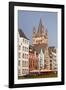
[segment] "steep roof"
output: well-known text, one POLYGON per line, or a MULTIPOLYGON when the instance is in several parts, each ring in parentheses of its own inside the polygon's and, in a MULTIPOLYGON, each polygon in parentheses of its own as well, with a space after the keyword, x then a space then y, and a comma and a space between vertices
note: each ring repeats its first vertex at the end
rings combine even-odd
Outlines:
POLYGON ((18 30, 20 37, 22 37, 28 39, 24 33, 21 29, 18 29, 18 30))

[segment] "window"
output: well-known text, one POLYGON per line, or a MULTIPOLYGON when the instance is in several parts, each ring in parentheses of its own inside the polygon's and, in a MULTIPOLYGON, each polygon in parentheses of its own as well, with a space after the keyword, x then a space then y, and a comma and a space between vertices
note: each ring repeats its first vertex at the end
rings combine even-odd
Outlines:
POLYGON ((22 70, 22 74, 25 74, 25 70, 23 68, 22 70))
POLYGON ((26 43, 26 39, 23 39, 23 42, 26 43))
POLYGON ((25 54, 25 59, 28 59, 28 54, 25 54))
POLYGON ((28 69, 22 69, 22 74, 28 74, 28 69))
POLYGON ((24 52, 22 56, 24 59, 24 52))
POLYGON ((26 52, 26 48, 25 46, 25 50, 26 52))
POLYGON ((28 61, 22 61, 22 66, 24 67, 28 67, 28 61))
POLYGON ((29 66, 28 62, 27 60, 26 64, 27 68, 29 66))
POLYGON ((18 66, 20 66, 20 60, 18 60, 18 66))
POLYGON ((28 59, 28 54, 26 54, 26 59, 28 59))
POLYGON ((52 62, 52 60, 49 61, 52 62))
POLYGON ((27 47, 27 51, 28 53, 28 49, 27 47))
POLYGON ((27 43, 28 45, 28 41, 27 39, 27 43))
POLYGON ((24 51, 28 52, 28 48, 24 46, 23 47, 23 51, 24 51))
POLYGON ((24 53, 23 52, 22 58, 28 59, 28 54, 24 53))
POLYGON ((23 38, 23 42, 26 44, 28 44, 28 40, 24 39, 23 38))
POLYGON ((19 59, 21 55, 21 54, 19 51, 18 56, 19 59))
POLYGON ((25 61, 22 61, 22 66, 25 67, 25 61))
POLYGON ((26 71, 26 74, 28 74, 28 69, 24 70, 26 71))
POLYGON ((22 61, 22 67, 24 67, 24 61, 22 61))
POLYGON ((26 44, 26 40, 25 38, 25 42, 26 44))
POLYGON ((47 66, 47 65, 45 63, 44 68, 45 70, 47 66))
POLYGON ((26 58, 26 53, 25 55, 25 60, 26 58))
POLYGON ((24 50, 24 45, 23 47, 23 52, 24 50))
POLYGON ((18 68, 18 74, 20 74, 20 70, 18 68))

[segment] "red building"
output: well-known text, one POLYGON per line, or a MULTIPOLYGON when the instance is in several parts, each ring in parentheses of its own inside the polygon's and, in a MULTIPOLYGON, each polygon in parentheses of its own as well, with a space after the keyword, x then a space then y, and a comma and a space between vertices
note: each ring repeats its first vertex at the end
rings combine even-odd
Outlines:
POLYGON ((36 70, 39 68, 39 62, 38 53, 37 55, 36 50, 35 52, 33 48, 30 48, 29 51, 29 71, 36 70))

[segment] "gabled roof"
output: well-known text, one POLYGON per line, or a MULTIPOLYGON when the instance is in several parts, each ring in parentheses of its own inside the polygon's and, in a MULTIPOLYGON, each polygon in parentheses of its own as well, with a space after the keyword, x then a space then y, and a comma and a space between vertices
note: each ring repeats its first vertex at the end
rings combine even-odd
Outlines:
POLYGON ((21 29, 18 29, 18 30, 20 37, 22 37, 28 39, 24 33, 21 29))

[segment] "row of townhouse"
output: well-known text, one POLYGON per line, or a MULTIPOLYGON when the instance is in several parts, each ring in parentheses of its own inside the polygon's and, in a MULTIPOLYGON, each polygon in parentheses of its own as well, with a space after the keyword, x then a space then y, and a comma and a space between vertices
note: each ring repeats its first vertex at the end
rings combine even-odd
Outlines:
POLYGON ((29 74, 30 71, 35 70, 40 70, 38 69, 42 70, 40 69, 47 70, 55 70, 56 72, 57 68, 57 64, 56 49, 53 47, 48 47, 48 32, 46 28, 43 24, 42 19, 40 19, 39 25, 37 30, 35 27, 33 28, 32 39, 32 43, 31 47, 29 44, 29 40, 21 29, 18 30, 18 76, 21 76, 29 74))
MULTIPOLYGON (((46 61, 45 63, 44 55, 45 51, 44 53, 41 47, 40 52, 41 53, 37 53, 35 49, 34 51, 35 48, 32 48, 34 47, 29 45, 29 40, 25 35, 22 30, 19 29, 18 36, 18 76, 22 76, 27 75, 31 72, 30 71, 34 70, 45 69, 46 61)), ((50 60, 49 58, 50 62, 49 60, 50 63, 50 67, 49 70, 57 71, 57 59, 56 55, 57 57, 56 53, 56 49, 52 47, 49 47, 49 51, 48 49, 49 53, 50 60)))
POLYGON ((21 76, 28 75, 30 71, 34 70, 43 69, 44 69, 44 56, 43 58, 44 54, 42 49, 41 49, 39 54, 34 50, 33 46, 30 47, 29 43, 29 39, 25 36, 24 32, 20 29, 18 31, 18 76, 21 76))

